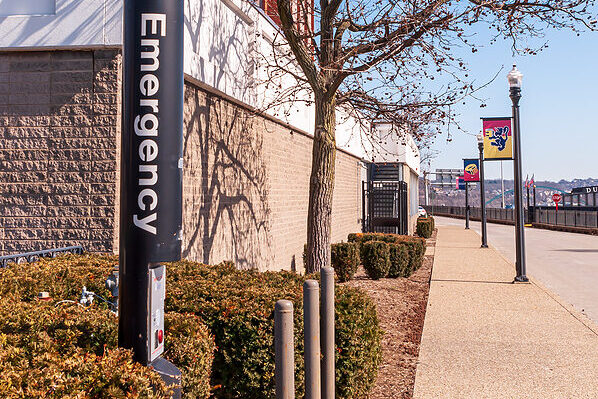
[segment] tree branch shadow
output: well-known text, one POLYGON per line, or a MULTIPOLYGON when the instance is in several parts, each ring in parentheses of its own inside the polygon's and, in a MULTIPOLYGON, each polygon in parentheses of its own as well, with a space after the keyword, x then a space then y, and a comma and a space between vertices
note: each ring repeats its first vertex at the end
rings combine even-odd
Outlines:
POLYGON ((214 263, 224 260, 233 260, 239 268, 267 268, 274 257, 271 251, 270 216, 271 211, 268 202, 268 185, 262 137, 256 131, 256 120, 246 111, 188 84, 185 90, 185 123, 186 129, 184 139, 184 214, 183 218, 184 244, 183 256, 207 263, 214 263))

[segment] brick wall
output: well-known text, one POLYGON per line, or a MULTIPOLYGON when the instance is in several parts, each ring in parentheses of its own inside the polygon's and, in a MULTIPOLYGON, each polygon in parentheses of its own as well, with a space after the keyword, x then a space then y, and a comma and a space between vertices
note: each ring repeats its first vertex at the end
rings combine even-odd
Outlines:
MULTIPOLYGON (((240 267, 255 267, 261 269, 303 269, 302 253, 306 237, 306 220, 312 150, 312 138, 266 118, 257 117, 243 108, 188 83, 185 88, 184 197, 183 233, 185 257, 209 263, 232 260, 240 267)), ((339 151, 337 155, 337 170, 333 209, 333 241, 346 240, 347 233, 360 231, 361 199, 360 189, 361 169, 357 158, 339 151)))
MULTIPOLYGON (((0 249, 4 254, 79 244, 92 251, 111 252, 118 248, 118 191, 120 127, 120 56, 118 51, 97 51, 0 53, 0 249)), ((266 269, 303 269, 302 252, 306 237, 307 206, 312 144, 312 138, 270 119, 257 116, 241 106, 186 81, 185 94, 183 225, 185 257, 209 263, 232 260, 240 267, 266 269)), ((333 211, 333 241, 345 240, 348 233, 360 230, 361 204, 361 169, 357 158, 338 151, 333 211)))
POLYGON ((112 251, 115 227, 117 138, 119 122, 119 52, 114 50, 97 51, 13 52, 0 53, 0 251, 5 254, 79 244, 92 251, 112 251))

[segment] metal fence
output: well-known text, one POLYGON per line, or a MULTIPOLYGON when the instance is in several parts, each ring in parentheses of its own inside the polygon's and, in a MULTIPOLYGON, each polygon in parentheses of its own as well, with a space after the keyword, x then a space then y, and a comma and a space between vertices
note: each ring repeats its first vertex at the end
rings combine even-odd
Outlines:
POLYGON ((556 209, 536 209, 535 214, 535 223, 536 223, 577 227, 598 228, 598 211, 572 210, 560 210, 556 211, 556 209))
MULTIPOLYGON (((444 214, 465 217, 465 207, 455 206, 424 206, 428 213, 432 214, 444 214)), ((505 221, 514 221, 515 219, 514 209, 490 208, 486 209, 487 218, 489 219, 505 221)), ((481 219, 481 208, 477 207, 470 207, 470 217, 473 218, 481 219)))
MULTIPOLYGON (((557 212, 555 207, 531 207, 525 210, 525 221, 528 223, 536 223, 561 226, 591 228, 598 228, 598 210, 594 209, 588 210, 580 210, 569 207, 563 209, 561 206, 557 212)), ((491 208, 486 208, 487 220, 495 220, 509 222, 515 222, 515 213, 513 209, 491 208)), ((431 214, 440 214, 465 217, 465 207, 453 206, 425 206, 426 210, 431 214)), ((481 219, 481 208, 477 207, 470 207, 470 217, 474 219, 481 219)))
POLYGON ((21 264, 22 263, 33 262, 43 257, 48 257, 53 258, 60 254, 80 254, 84 252, 82 246, 72 246, 61 248, 53 249, 31 252, 16 254, 12 255, 0 256, 0 267, 7 267, 11 263, 21 264))

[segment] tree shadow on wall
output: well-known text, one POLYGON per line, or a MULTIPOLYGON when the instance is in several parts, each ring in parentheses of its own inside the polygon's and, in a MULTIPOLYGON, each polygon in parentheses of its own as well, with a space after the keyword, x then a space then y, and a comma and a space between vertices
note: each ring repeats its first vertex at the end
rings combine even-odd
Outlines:
MULTIPOLYGON (((255 103, 255 75, 256 71, 255 46, 256 24, 245 20, 222 1, 211 1, 185 0, 185 24, 186 44, 191 45, 193 62, 189 65, 189 73, 203 82, 250 105, 255 103)), ((241 3, 241 14, 251 13, 254 7, 247 3, 241 3)))
POLYGON ((184 242, 183 256, 207 263, 213 263, 225 260, 233 260, 238 267, 264 269, 271 265, 273 258, 269 223, 270 209, 268 203, 268 185, 263 148, 263 138, 256 128, 260 120, 240 108, 191 86, 186 86, 185 93, 184 182, 184 214, 183 218, 184 242))

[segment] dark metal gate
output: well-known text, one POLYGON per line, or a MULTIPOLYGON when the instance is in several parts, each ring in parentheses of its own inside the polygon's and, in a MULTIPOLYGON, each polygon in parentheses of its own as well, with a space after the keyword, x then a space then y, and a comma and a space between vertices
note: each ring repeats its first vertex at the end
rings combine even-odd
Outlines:
POLYGON ((367 182, 363 182, 362 191, 362 204, 363 214, 362 216, 363 232, 373 232, 403 234, 408 234, 408 224, 407 183, 403 181, 390 182, 386 181, 371 181, 367 182))

